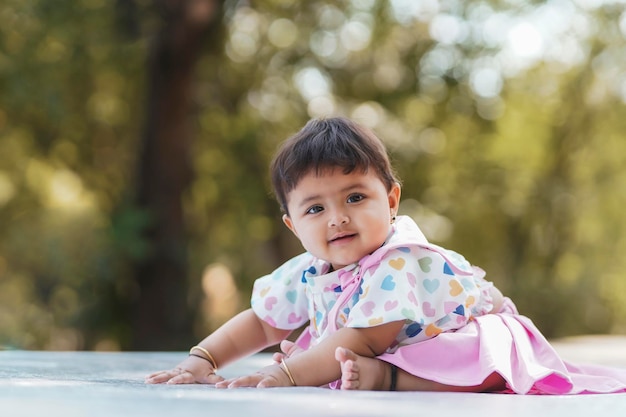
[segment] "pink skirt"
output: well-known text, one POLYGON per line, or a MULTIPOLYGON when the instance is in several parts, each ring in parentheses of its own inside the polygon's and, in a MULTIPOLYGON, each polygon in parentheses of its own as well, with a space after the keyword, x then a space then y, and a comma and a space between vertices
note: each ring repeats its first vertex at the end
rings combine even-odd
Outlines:
POLYGON ((392 354, 384 354, 378 357, 416 376, 448 385, 459 386, 479 386, 490 374, 497 372, 507 381, 508 393, 527 394, 570 394, 626 392, 626 369, 591 365, 576 366, 562 360, 554 349, 529 319, 518 314, 513 303, 507 298, 502 312, 478 317, 456 332, 442 333, 429 340, 402 347, 392 354))

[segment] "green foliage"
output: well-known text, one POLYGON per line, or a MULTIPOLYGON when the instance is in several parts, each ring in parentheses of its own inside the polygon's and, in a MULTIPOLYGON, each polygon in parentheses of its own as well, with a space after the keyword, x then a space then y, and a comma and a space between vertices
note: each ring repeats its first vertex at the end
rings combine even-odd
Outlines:
MULTIPOLYGON (((585 333, 623 332, 626 327, 626 288, 621 273, 626 267, 626 225, 622 212, 626 202, 625 79, 625 15, 622 2, 547 2, 531 5, 514 2, 311 1, 261 0, 247 8, 228 1, 224 13, 226 32, 220 48, 210 44, 196 68, 195 113, 190 115, 195 137, 191 158, 195 178, 184 200, 189 240, 193 307, 202 304, 201 280, 206 264, 221 262, 233 272, 245 307, 252 281, 302 249, 281 223, 279 210, 268 188, 267 167, 275 147, 313 116, 342 113, 372 127, 386 142, 403 183, 403 212, 415 217, 431 240, 460 252, 483 269, 549 337, 585 333), (539 27, 544 44, 535 42, 539 27)), ((139 293, 128 263, 145 255, 150 246, 138 236, 151 219, 125 203, 133 191, 136 148, 144 119, 144 79, 148 40, 156 29, 151 1, 122 2, 135 7, 123 10, 106 1, 53 2, 8 0, 0 4, 0 336, 0 345, 34 348, 123 348, 131 330, 125 308, 139 293)), ((207 332, 209 320, 199 315, 196 338, 207 332)))

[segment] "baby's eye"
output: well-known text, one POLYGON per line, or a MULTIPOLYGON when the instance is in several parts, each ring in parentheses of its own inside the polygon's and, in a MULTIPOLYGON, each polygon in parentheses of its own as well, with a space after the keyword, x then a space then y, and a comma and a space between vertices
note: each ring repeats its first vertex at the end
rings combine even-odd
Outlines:
POLYGON ((316 214, 322 211, 323 211, 323 207, 320 205, 315 205, 306 210, 306 214, 316 214))
POLYGON ((365 198, 365 196, 361 194, 353 194, 349 196, 347 200, 348 203, 353 203, 361 201, 365 198))

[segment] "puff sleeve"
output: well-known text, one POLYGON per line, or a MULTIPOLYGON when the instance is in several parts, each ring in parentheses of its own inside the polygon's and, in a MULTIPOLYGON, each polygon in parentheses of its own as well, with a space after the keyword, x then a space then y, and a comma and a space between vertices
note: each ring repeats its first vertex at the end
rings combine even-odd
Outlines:
POLYGON ((306 285, 305 274, 314 272, 313 258, 309 253, 304 253, 288 261, 270 274, 257 279, 254 284, 251 299, 251 306, 256 315, 273 327, 284 329, 296 329, 309 321, 308 315, 309 303, 306 293, 306 285))
POLYGON ((413 246, 391 249, 381 258, 380 262, 363 272, 360 297, 351 310, 346 326, 360 328, 373 326, 399 320, 416 323, 413 327, 416 334, 427 328, 433 334, 452 328, 457 328, 468 320, 476 304, 480 301, 481 293, 474 278, 474 271, 470 264, 458 254, 433 245, 413 246))

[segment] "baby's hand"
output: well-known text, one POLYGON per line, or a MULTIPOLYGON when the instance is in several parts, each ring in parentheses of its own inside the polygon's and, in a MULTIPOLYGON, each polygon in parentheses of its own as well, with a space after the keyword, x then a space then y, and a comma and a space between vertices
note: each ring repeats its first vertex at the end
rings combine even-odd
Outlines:
POLYGON ((158 384, 162 383, 173 384, 192 384, 196 383, 207 384, 214 384, 224 380, 221 376, 216 375, 212 366, 202 359, 190 356, 173 369, 156 372, 146 377, 145 383, 150 384, 158 384))
POLYGON ((293 386, 285 372, 280 367, 280 365, 270 365, 251 375, 224 380, 215 384, 216 388, 228 388, 251 387, 261 388, 278 387, 288 387, 293 386))
POLYGON ((294 355, 297 355, 305 350, 297 346, 294 342, 287 340, 283 340, 280 344, 281 352, 275 352, 273 355, 273 360, 278 364, 282 362, 283 360, 288 358, 294 355))

